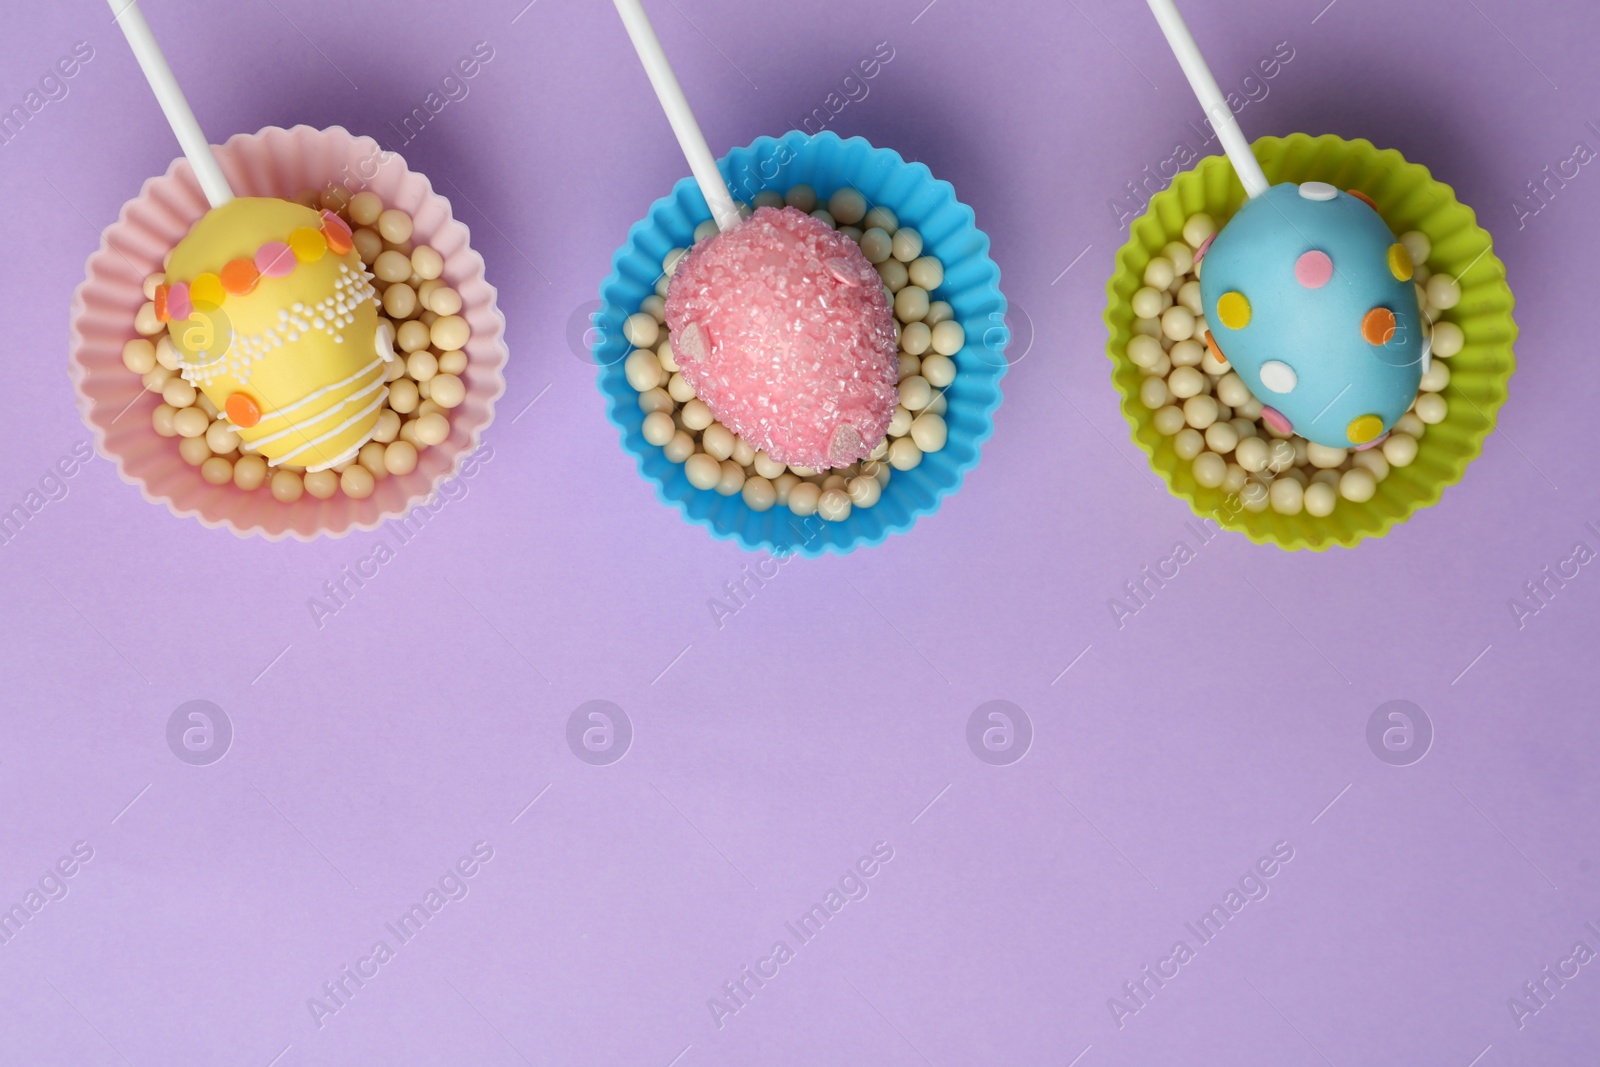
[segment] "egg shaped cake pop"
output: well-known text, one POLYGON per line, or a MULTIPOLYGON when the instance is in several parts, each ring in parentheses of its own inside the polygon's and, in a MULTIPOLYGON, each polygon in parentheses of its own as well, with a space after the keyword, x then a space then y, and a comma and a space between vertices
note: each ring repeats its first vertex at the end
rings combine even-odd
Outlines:
POLYGON ((854 241, 795 208, 761 207, 746 221, 695 246, 677 264, 668 289, 665 312, 674 357, 686 380, 719 421, 780 463, 819 470, 843 467, 865 457, 884 440, 898 400, 898 346, 892 312, 882 279, 854 241))
POLYGON ((1205 251, 1201 268, 1201 297, 1212 339, 1263 406, 1263 416, 1273 428, 1333 448, 1361 448, 1376 445, 1414 401, 1429 355, 1414 287, 1412 259, 1374 209, 1363 199, 1318 182, 1278 184, 1243 205, 1205 251))
POLYGON ((236 198, 207 212, 173 251, 154 303, 179 355, 181 374, 215 404, 242 439, 242 447, 266 457, 270 466, 289 465, 316 472, 349 460, 373 435, 387 391, 384 363, 394 358, 391 335, 379 332, 372 281, 354 250, 350 228, 335 215, 274 198, 236 198))

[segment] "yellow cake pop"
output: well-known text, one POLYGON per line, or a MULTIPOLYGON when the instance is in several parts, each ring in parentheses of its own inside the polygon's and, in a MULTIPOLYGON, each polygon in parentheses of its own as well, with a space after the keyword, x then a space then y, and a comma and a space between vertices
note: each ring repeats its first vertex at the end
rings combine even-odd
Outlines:
POLYGON ((353 249, 350 228, 338 216, 279 199, 240 197, 209 210, 174 249, 155 305, 181 358, 181 373, 223 412, 247 449, 261 454, 272 466, 289 465, 315 472, 351 459, 374 433, 387 392, 384 363, 395 358, 388 327, 379 328, 371 279, 353 249))

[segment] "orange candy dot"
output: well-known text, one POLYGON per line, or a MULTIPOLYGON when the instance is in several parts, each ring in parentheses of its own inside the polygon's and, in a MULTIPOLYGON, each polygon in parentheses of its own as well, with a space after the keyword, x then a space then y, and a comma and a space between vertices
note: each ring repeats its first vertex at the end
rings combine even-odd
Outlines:
POLYGON ((1396 316, 1387 308, 1377 307, 1368 312, 1363 319, 1361 326, 1363 338, 1370 344, 1379 346, 1387 344, 1393 337, 1397 328, 1396 316))
POLYGON ((167 322, 171 319, 168 305, 168 295, 170 287, 164 284, 157 286, 153 300, 157 320, 161 322, 167 322))
POLYGON ((199 275, 190 283, 189 292, 190 300, 195 308, 202 311, 215 310, 221 307, 225 299, 225 291, 221 279, 214 273, 207 272, 199 275))
POLYGON ((1205 339, 1209 352, 1219 365, 1227 363, 1227 359, 1221 350, 1215 338, 1214 334, 1208 332, 1205 339))
POLYGON ((1373 200, 1365 193, 1354 189, 1346 190, 1351 196, 1360 200, 1375 211, 1377 210, 1377 206, 1373 200))
POLYGON ((260 421, 261 413, 257 402, 248 394, 241 392, 235 392, 229 395, 225 403, 225 411, 230 421, 236 426, 243 428, 253 427, 260 421))
POLYGON ((260 275, 251 259, 236 259, 225 265, 220 273, 222 285, 229 293, 247 294, 255 288, 259 280, 260 275))
POLYGON ((324 209, 322 216, 322 232, 331 251, 337 255, 343 255, 353 248, 353 238, 349 226, 333 212, 324 209))

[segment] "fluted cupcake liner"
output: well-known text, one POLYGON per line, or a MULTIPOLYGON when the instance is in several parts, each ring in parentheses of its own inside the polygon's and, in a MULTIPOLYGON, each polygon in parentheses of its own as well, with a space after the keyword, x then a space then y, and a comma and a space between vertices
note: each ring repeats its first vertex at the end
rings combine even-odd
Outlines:
POLYGON ((1448 360, 1452 378, 1443 393, 1450 409, 1445 421, 1428 427, 1412 465, 1392 468, 1372 499, 1362 504, 1342 499, 1327 518, 1248 511, 1229 503, 1223 490, 1199 486, 1189 463, 1176 456, 1173 440, 1156 431, 1152 412, 1138 400, 1142 373, 1125 356, 1134 321, 1130 298, 1143 284, 1144 267, 1171 241, 1180 240, 1185 220, 1198 212, 1210 213, 1222 226, 1242 204, 1246 196, 1225 157, 1207 157, 1151 199, 1145 214, 1132 224, 1128 242, 1119 250, 1107 290, 1108 354, 1112 362, 1112 378, 1133 437, 1174 494, 1187 501, 1196 513, 1255 541, 1293 550, 1353 546, 1365 538, 1382 536, 1418 510, 1436 503, 1445 489, 1459 481, 1493 428, 1515 366, 1513 348, 1518 331, 1512 315, 1514 301, 1502 261, 1492 252, 1493 238, 1478 225, 1474 211, 1458 201, 1452 188, 1393 150, 1380 150, 1368 141, 1295 134, 1285 138, 1263 137, 1251 146, 1272 183, 1318 181, 1367 194, 1396 235, 1418 229, 1432 240, 1428 269, 1457 277, 1461 286, 1461 302, 1443 316, 1461 327, 1465 336, 1464 350, 1448 360))
POLYGON ((857 188, 871 205, 891 208, 902 225, 920 232, 925 252, 944 264, 944 282, 931 296, 949 302, 966 335, 966 346, 954 358, 958 376, 946 393, 948 438, 945 449, 925 455, 920 465, 909 471, 894 471, 877 505, 853 509, 843 523, 797 517, 779 504, 764 512, 753 511, 738 495, 727 497, 691 486, 683 469, 644 439, 637 392, 627 383, 622 364, 629 349, 621 325, 654 290, 664 256, 674 247, 690 247, 695 227, 711 215, 693 178, 684 178, 631 229, 601 289, 594 356, 608 417, 621 433, 623 446, 662 501, 719 539, 732 539, 746 549, 811 556, 846 553, 909 530, 920 518, 933 514, 978 463, 981 446, 991 434, 1006 362, 1006 301, 999 288, 999 270, 989 257, 989 240, 949 183, 934 178, 928 168, 860 139, 792 131, 781 138, 763 137, 718 161, 737 199, 746 201, 764 189, 782 192, 799 183, 814 186, 821 202, 843 187, 857 188))
POLYGON ((354 136, 344 129, 297 126, 237 135, 214 151, 236 195, 288 197, 335 182, 376 193, 387 207, 403 209, 414 218, 414 243, 432 245, 444 259, 443 281, 460 292, 472 335, 467 347, 466 400, 448 413, 452 433, 444 443, 420 450, 418 466, 411 474, 380 479, 372 496, 359 500, 337 493, 326 501, 306 495, 292 505, 278 502, 266 488, 247 492, 230 485, 212 486, 181 458, 174 439, 161 437, 152 428, 151 413, 163 400, 121 363, 124 342, 136 336, 133 317, 144 301, 141 285, 209 207, 187 160, 177 158, 164 175, 147 180, 136 198, 126 203, 87 262, 85 279, 76 289, 72 303, 69 366, 82 417, 95 436, 96 450, 114 462, 123 480, 138 487, 148 501, 166 505, 175 516, 195 518, 208 527, 226 527, 237 535, 307 540, 373 528, 423 502, 475 450, 504 390, 504 320, 466 226, 453 217, 449 201, 395 154, 384 151, 372 138, 354 136))

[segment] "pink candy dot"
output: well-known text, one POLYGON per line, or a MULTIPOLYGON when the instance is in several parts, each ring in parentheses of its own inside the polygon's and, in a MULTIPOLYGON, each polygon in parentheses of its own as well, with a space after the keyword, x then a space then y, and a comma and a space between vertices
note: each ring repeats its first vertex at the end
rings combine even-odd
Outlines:
POLYGON ((1270 407, 1264 406, 1261 411, 1261 417, 1271 428, 1280 433, 1290 433, 1294 430, 1291 421, 1275 409, 1270 407))
POLYGON ((1304 288, 1315 289, 1323 287, 1331 280, 1333 273, 1333 266, 1330 256, 1319 250, 1313 250, 1305 253, 1299 258, 1295 266, 1296 279, 1304 288))
POLYGON ((254 261, 257 269, 262 275, 270 277, 284 277, 291 273, 296 265, 296 257, 287 244, 274 241, 263 244, 256 253, 254 261))
POLYGON ((188 284, 180 282, 172 285, 169 290, 167 303, 169 321, 180 322, 188 319, 192 313, 192 309, 188 284))
POLYGON ((1197 249, 1193 258, 1195 264, 1201 263, 1215 239, 1216 234, 1213 234, 1206 238, 1197 249))

